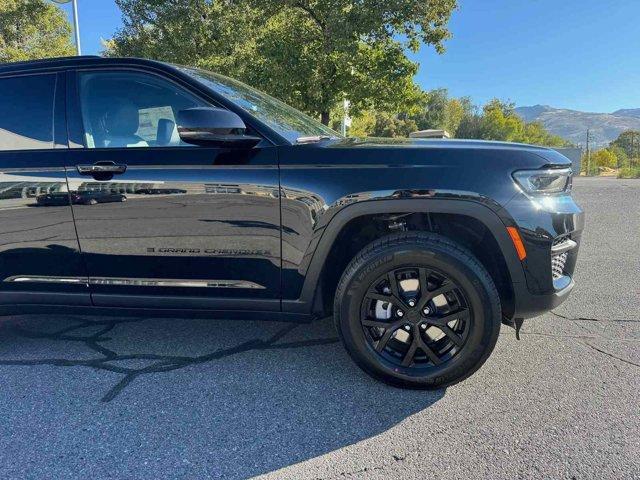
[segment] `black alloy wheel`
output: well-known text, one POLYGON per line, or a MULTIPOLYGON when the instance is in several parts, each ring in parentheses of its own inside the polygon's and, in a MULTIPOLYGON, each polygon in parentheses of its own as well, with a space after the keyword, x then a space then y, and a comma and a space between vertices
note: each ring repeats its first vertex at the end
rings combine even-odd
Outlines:
POLYGON ((383 359, 399 368, 422 369, 440 365, 454 357, 463 347, 468 336, 471 311, 462 289, 449 277, 443 273, 424 267, 411 267, 391 270, 374 281, 368 290, 362 303, 361 322, 368 342, 383 359))

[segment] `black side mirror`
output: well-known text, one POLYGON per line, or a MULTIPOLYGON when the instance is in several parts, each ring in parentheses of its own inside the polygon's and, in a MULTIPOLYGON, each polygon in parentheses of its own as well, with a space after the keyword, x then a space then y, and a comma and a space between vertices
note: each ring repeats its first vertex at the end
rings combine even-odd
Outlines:
POLYGON ((262 140, 260 137, 245 135, 246 126, 242 119, 236 114, 224 109, 208 107, 199 107, 179 111, 177 115, 178 132, 182 141, 189 144, 230 148, 244 148, 249 149, 255 146, 262 140))

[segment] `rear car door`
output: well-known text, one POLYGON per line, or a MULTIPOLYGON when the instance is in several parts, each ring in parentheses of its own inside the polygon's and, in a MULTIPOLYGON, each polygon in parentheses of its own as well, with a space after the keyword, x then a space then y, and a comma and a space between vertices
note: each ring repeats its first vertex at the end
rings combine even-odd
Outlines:
POLYGON ((88 271, 93 303, 98 306, 224 310, 260 309, 278 311, 280 307, 280 226, 278 170, 276 148, 266 141, 251 150, 242 150, 188 145, 180 140, 175 121, 178 110, 212 105, 210 100, 171 77, 136 69, 111 69, 82 70, 70 75, 71 94, 68 109, 74 116, 69 126, 78 138, 70 150, 71 165, 67 171, 79 241, 88 271), (90 173, 93 165, 117 165, 122 171, 108 174, 90 173))
POLYGON ((0 74, 0 304, 63 304, 90 305, 90 300, 86 272, 81 261, 75 230, 65 174, 67 147, 67 135, 65 117, 65 73, 24 71, 25 72, 0 74))

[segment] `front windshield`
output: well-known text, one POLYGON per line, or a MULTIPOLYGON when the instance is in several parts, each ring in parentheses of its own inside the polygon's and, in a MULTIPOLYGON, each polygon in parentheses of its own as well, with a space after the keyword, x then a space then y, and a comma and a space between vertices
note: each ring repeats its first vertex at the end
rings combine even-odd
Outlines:
POLYGON ((240 82, 224 76, 200 69, 176 66, 182 71, 204 84, 219 94, 228 99, 270 127, 291 142, 296 143, 299 139, 307 137, 340 137, 338 133, 316 120, 280 101, 264 93, 250 87, 240 82))

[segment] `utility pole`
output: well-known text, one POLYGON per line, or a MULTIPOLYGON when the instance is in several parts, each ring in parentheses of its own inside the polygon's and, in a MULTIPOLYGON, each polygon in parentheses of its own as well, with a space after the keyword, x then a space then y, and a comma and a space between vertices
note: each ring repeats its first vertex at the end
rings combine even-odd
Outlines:
POLYGON ((59 4, 63 4, 71 2, 72 4, 72 8, 74 28, 75 40, 76 49, 76 53, 79 57, 81 54, 80 36, 79 29, 79 22, 77 6, 77 0, 53 0, 54 2, 59 4))
POLYGON ((348 128, 351 127, 352 121, 351 117, 349 116, 350 102, 346 97, 343 101, 343 118, 341 124, 341 132, 344 137, 348 136, 347 135, 348 128))
POLYGON ((591 152, 590 149, 590 129, 587 129, 586 141, 587 155, 587 167, 586 172, 587 176, 590 175, 591 152))

